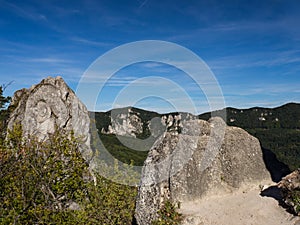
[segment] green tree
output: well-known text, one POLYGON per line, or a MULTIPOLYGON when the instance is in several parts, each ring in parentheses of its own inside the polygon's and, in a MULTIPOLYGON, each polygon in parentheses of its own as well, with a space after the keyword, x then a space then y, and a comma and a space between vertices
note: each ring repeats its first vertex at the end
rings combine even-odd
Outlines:
POLYGON ((9 112, 6 108, 7 104, 10 103, 11 99, 10 97, 4 97, 3 94, 5 87, 6 86, 0 86, 0 143, 2 142, 6 134, 6 130, 7 120, 9 116, 9 112))
POLYGON ((1 112, 4 108, 5 110, 5 108, 10 101, 11 99, 11 97, 7 96, 9 97, 4 97, 3 94, 5 88, 3 87, 5 86, 0 86, 0 110, 1 112))

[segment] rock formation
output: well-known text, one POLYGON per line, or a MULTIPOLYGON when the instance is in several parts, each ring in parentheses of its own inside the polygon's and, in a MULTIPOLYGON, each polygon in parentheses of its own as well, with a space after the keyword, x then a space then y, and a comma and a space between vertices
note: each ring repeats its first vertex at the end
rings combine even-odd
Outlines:
POLYGON ((22 126, 24 136, 33 135, 42 141, 47 139, 48 135, 54 133, 56 128, 63 129, 66 131, 73 131, 75 136, 81 138, 83 143, 79 146, 81 151, 86 160, 91 160, 92 152, 90 145, 90 136, 89 131, 90 121, 87 109, 76 96, 74 92, 69 88, 61 77, 51 78, 53 77, 48 77, 40 82, 39 84, 35 85, 28 89, 21 89, 14 94, 11 105, 14 109, 10 117, 8 124, 8 129, 12 129, 15 123, 20 123, 22 126))
POLYGON ((298 215, 300 215, 300 169, 298 169, 286 176, 278 183, 278 187, 280 188, 282 195, 284 203, 287 205, 292 212, 298 215))
MULTIPOLYGON (((143 131, 143 126, 140 116, 139 118, 139 113, 135 113, 131 108, 124 108, 122 109, 115 109, 111 111, 111 125, 108 126, 108 129, 106 133, 111 134, 115 134, 123 136, 131 136, 136 137, 136 135, 141 134, 143 131)), ((104 128, 101 132, 105 133, 104 128)))
POLYGON ((136 206, 136 219, 139 225, 151 224, 152 220, 157 218, 157 213, 164 201, 168 199, 172 202, 185 202, 200 199, 207 196, 223 193, 229 193, 245 186, 258 186, 259 183, 265 180, 271 181, 270 175, 265 166, 259 142, 256 138, 250 135, 245 131, 236 127, 228 127, 221 118, 215 117, 208 121, 198 120, 194 120, 186 121, 181 132, 173 131, 166 132, 154 145, 150 151, 144 165, 136 206))
POLYGON ((107 123, 103 124, 99 125, 98 129, 104 134, 113 134, 121 136, 132 136, 130 137, 146 136, 149 134, 155 137, 160 136, 164 131, 169 130, 180 130, 182 126, 181 121, 186 120, 194 119, 197 117, 189 113, 180 113, 160 114, 153 112, 143 110, 132 107, 127 107, 112 110, 101 114, 99 118, 107 123))

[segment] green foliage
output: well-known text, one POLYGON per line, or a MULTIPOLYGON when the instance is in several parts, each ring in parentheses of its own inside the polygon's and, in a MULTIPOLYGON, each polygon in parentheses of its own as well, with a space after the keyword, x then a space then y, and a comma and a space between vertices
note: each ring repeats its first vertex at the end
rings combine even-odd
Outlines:
POLYGON ((4 138, 6 134, 6 130, 7 120, 9 116, 9 110, 6 109, 7 104, 9 104, 11 100, 11 97, 4 97, 3 94, 3 86, 0 86, 0 144, 2 143, 4 138))
POLYGON ((50 137, 50 140, 46 142, 39 142, 33 137, 26 139, 20 136, 21 130, 21 126, 16 126, 13 131, 9 131, 8 141, 6 145, 1 147, 0 180, 0 202, 2 203, 0 207, 0 224, 56 224, 64 221, 64 224, 72 224, 76 219, 76 215, 69 210, 67 206, 73 202, 80 202, 86 194, 87 190, 86 183, 83 178, 88 176, 88 168, 78 149, 78 143, 74 136, 60 133, 60 135, 57 133, 50 137))
MULTIPOLYGON (((149 150, 152 146, 156 139, 152 136, 150 136, 150 131, 148 126, 148 122, 155 117, 160 117, 160 114, 132 107, 131 106, 132 113, 138 114, 143 126, 142 128, 143 130, 141 134, 136 134, 137 138, 129 137, 122 136, 122 139, 132 147, 129 147, 121 143, 117 136, 112 134, 102 134, 101 131, 103 129, 107 131, 109 126, 111 125, 111 117, 112 111, 104 112, 96 112, 94 113, 90 112, 90 117, 91 117, 97 131, 97 136, 99 135, 102 143, 100 144, 102 145, 99 150, 106 148, 109 153, 115 158, 125 163, 130 164, 132 161, 134 166, 142 166, 147 156, 149 150), (146 139, 148 137, 147 141, 142 141, 146 139)), ((123 108, 121 109, 115 109, 117 113, 128 113, 128 108, 123 108)), ((98 144, 94 144, 94 146, 100 145, 99 142, 98 144)), ((93 134, 95 140, 95 134, 93 134)))
MULTIPOLYGON (((79 151, 78 147, 80 142, 72 133, 57 132, 51 136, 49 140, 44 142, 40 142, 33 137, 25 138, 22 135, 22 130, 20 125, 16 125, 13 130, 9 132, 7 142, 0 147, 0 224, 116 224, 131 224, 133 217, 137 188, 115 183, 96 174, 97 180, 96 186, 89 172, 88 166, 79 151), (72 204, 76 206, 76 209, 69 209, 72 204)), ((114 176, 120 176, 117 171, 114 176)), ((117 170, 117 166, 111 169, 117 170)))
POLYGON ((290 170, 294 170, 300 167, 300 131, 297 129, 287 129, 281 128, 275 129, 264 129, 258 128, 256 129, 248 129, 247 131, 259 139, 263 148, 271 150, 275 153, 279 161, 284 163, 289 166, 290 170))
POLYGON ((132 224, 134 212, 136 195, 137 195, 137 188, 112 182, 109 180, 98 175, 97 176, 97 185, 90 184, 88 191, 89 198, 85 204, 85 217, 86 219, 84 224, 128 224, 132 224))
POLYGON ((6 108, 4 107, 10 102, 11 98, 12 97, 4 97, 3 94, 4 89, 3 91, 3 86, 0 86, 0 111, 1 111, 6 108))
POLYGON ((165 201, 161 209, 158 211, 159 217, 157 220, 153 221, 152 220, 152 225, 177 225, 181 223, 182 219, 183 219, 181 214, 176 211, 180 208, 179 202, 177 205, 176 205, 167 200, 168 201, 165 201))
POLYGON ((290 198, 293 203, 294 206, 293 209, 295 213, 295 214, 299 215, 300 211, 300 190, 295 190, 290 193, 290 198))
MULTIPOLYGON (((290 103, 273 109, 267 108, 262 108, 258 107, 247 109, 238 109, 229 107, 225 109, 226 111, 226 118, 222 118, 227 120, 228 125, 236 126, 240 127, 244 129, 258 129, 256 128, 267 129, 279 128, 290 129, 300 129, 300 104, 290 103)), ((206 113, 199 115, 199 118, 207 120, 211 117, 211 113, 206 113)), ((225 116, 224 110, 215 111, 214 114, 216 116, 225 116)))
POLYGON ((127 137, 123 136, 122 138, 127 142, 134 146, 134 149, 140 149, 140 151, 137 151, 130 148, 122 144, 118 138, 114 135, 110 134, 99 134, 99 136, 104 146, 114 157, 115 158, 123 162, 124 163, 130 164, 132 160, 135 166, 142 166, 147 156, 149 150, 151 146, 145 146, 142 144, 140 140, 133 137, 127 137))

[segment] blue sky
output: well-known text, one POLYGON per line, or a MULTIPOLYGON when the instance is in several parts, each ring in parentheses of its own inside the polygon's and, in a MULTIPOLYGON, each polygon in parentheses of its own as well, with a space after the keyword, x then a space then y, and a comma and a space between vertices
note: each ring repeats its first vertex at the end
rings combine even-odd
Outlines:
MULTIPOLYGON (((145 40, 162 40, 176 43, 189 49, 202 58, 213 72, 222 90, 226 106, 245 108, 257 106, 272 107, 289 102, 300 102, 300 1, 269 0, 252 1, 236 0, 228 1, 206 0, 190 1, 175 0, 171 1, 141 0, 120 1, 113 0, 51 1, 26 0, 20 1, 0 0, 0 85, 13 81, 4 94, 11 95, 20 88, 27 88, 48 76, 62 76, 74 91, 83 74, 95 60, 106 52, 120 45, 130 42, 145 40)), ((153 77, 144 82, 142 88, 154 91, 153 96, 137 101, 135 106, 162 112, 174 111, 175 107, 165 99, 161 99, 154 94, 171 92, 162 82, 155 82, 154 77, 161 77, 173 81, 187 92, 196 106, 197 112, 210 111, 205 95, 184 72, 165 64, 146 62, 125 67, 115 74, 103 89, 95 106, 95 110, 106 110, 111 108, 113 102, 124 87, 137 80, 147 77, 153 77)), ((180 92, 174 92, 174 102, 178 102, 180 111, 192 111, 182 98, 180 92)), ((121 107, 131 103, 124 100, 114 105, 121 107)))

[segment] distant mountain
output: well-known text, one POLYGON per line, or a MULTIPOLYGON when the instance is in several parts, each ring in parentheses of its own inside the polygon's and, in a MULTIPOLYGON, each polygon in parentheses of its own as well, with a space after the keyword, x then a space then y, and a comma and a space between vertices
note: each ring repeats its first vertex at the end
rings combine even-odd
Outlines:
POLYGON ((94 115, 96 122, 96 126, 100 133, 105 134, 115 134, 125 136, 137 137, 142 139, 147 138, 151 135, 155 136, 159 136, 164 130, 176 129, 180 129, 180 122, 183 120, 187 120, 198 117, 189 113, 183 113, 173 112, 175 113, 162 114, 133 107, 126 107, 124 108, 119 108, 115 109, 105 112, 95 112, 94 115))
MULTIPOLYGON (((277 128, 290 129, 300 129, 300 104, 294 103, 289 103, 282 106, 274 108, 268 108, 256 107, 248 109, 238 109, 229 107, 222 110, 216 111, 213 113, 216 115, 223 115, 226 109, 226 121, 228 125, 237 126, 246 129, 252 129, 256 128, 269 129, 277 128)), ((211 115, 210 111, 209 113, 200 114, 198 118, 207 120, 211 115)))
MULTIPOLYGON (((286 164, 293 170, 300 167, 300 104, 296 103, 289 103, 282 106, 274 108, 265 108, 257 107, 246 109, 240 109, 229 107, 218 111, 214 111, 212 115, 219 115, 225 120, 228 125, 240 127, 244 129, 259 139, 264 150, 273 152, 279 160, 286 164), (226 112, 226 118, 223 117, 224 109, 226 112)), ((158 136, 165 130, 175 129, 180 132, 182 120, 188 120, 197 117, 204 120, 208 120, 211 116, 211 112, 201 114, 197 116, 187 113, 175 113, 162 114, 132 107, 125 107, 127 108, 116 109, 106 112, 95 112, 94 117, 99 134, 102 138, 105 145, 111 145, 113 138, 115 145, 111 149, 122 146, 114 135, 118 135, 125 136, 131 140, 136 141, 141 139, 152 138, 151 142, 146 142, 150 145, 144 147, 145 152, 138 152, 134 151, 127 155, 133 156, 138 153, 138 164, 142 163, 147 151, 158 136)), ((133 150, 124 146, 123 148, 128 151, 133 150)), ((123 159, 127 161, 125 153, 121 151, 124 154, 123 159)), ((141 146, 142 142, 136 145, 141 146)))
POLYGON ((99 131, 103 134, 116 134, 120 135, 137 137, 145 136, 149 136, 149 130, 147 126, 151 120, 156 117, 161 117, 161 115, 155 112, 145 110, 133 107, 127 107, 123 108, 114 109, 106 112, 95 112, 94 117, 95 115, 96 125, 99 131), (112 120, 112 116, 115 117, 112 120))

